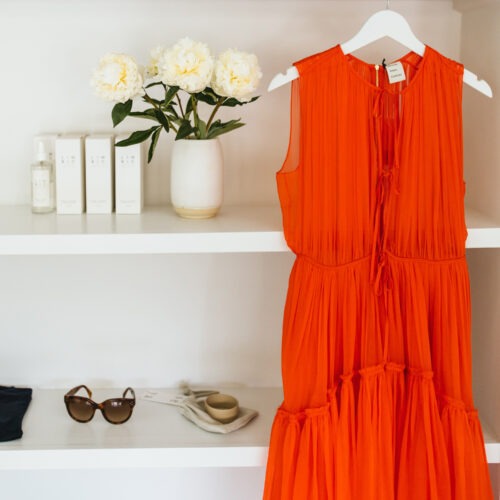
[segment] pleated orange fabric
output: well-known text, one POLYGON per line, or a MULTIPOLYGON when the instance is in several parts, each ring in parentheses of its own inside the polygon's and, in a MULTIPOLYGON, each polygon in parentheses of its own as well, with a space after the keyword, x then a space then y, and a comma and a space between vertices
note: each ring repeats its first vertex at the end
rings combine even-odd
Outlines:
POLYGON ((411 51, 400 59, 406 78, 400 83, 389 83, 386 71, 343 52, 339 45, 295 63, 300 76, 292 85, 290 142, 287 156, 277 178, 286 241, 296 257, 291 273, 283 323, 282 362, 284 400, 276 414, 271 436, 264 496, 265 500, 491 500, 492 496, 481 427, 473 402, 471 382, 470 307, 469 278, 465 254, 466 228, 464 214, 465 184, 463 180, 462 105, 463 66, 426 45, 423 57, 411 51))

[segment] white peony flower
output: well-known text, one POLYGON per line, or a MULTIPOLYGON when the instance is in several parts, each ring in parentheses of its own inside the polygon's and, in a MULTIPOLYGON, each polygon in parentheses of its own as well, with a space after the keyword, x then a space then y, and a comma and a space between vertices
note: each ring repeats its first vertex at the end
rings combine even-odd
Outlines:
POLYGON ((215 63, 214 72, 212 78, 211 85, 215 92, 222 96, 232 97, 242 102, 250 101, 252 94, 256 89, 262 76, 256 55, 235 50, 229 49, 220 55, 215 63))
POLYGON ((165 47, 159 46, 151 50, 150 56, 151 56, 149 64, 146 70, 147 76, 152 78, 158 76, 159 72, 159 64, 162 57, 165 51, 165 47))
POLYGON ((115 101, 123 103, 140 95, 144 95, 143 84, 143 77, 140 68, 132 57, 124 54, 109 53, 102 57, 97 68, 94 72, 91 83, 95 90, 97 95, 106 100, 111 101, 115 101))
POLYGON ((161 58, 158 65, 159 69, 159 75, 164 84, 171 86, 178 86, 182 89, 188 92, 193 93, 202 92, 209 84, 212 76, 214 60, 207 45, 192 40, 186 37, 182 39, 171 48, 166 50, 161 58))

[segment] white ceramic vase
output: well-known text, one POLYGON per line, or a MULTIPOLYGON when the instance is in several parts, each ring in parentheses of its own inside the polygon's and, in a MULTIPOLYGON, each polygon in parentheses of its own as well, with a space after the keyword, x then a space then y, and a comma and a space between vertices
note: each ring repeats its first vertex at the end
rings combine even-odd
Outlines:
POLYGON ((210 218, 216 215, 222 203, 223 197, 223 157, 219 139, 215 138, 206 140, 179 140, 174 142, 171 159, 171 202, 178 215, 185 218, 198 219, 210 218))

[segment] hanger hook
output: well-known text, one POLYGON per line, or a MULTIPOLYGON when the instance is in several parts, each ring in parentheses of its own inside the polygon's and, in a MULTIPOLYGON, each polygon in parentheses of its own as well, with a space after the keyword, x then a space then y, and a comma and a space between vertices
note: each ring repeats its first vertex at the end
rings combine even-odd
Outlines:
POLYGON ((390 0, 386 0, 386 9, 390 9, 390 0))

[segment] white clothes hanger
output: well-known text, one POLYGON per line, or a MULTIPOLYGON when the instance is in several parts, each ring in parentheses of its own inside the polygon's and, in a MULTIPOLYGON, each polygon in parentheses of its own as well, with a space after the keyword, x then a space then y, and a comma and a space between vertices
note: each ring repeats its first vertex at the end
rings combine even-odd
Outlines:
MULTIPOLYGON (((342 53, 348 54, 375 41, 385 37, 389 37, 405 46, 414 52, 422 56, 425 51, 425 44, 420 41, 414 34, 405 18, 401 14, 389 9, 389 0, 386 1, 386 9, 377 12, 368 19, 356 35, 341 45, 342 53)), ((489 97, 492 97, 492 90, 488 83, 484 80, 479 80, 475 74, 464 68, 463 81, 475 89, 489 97)), ((279 73, 272 79, 268 87, 269 92, 299 77, 297 69, 294 65, 287 69, 285 74, 279 73)))

